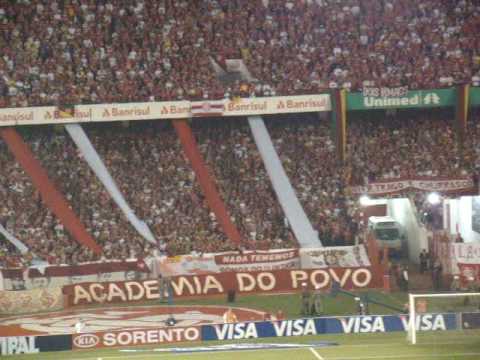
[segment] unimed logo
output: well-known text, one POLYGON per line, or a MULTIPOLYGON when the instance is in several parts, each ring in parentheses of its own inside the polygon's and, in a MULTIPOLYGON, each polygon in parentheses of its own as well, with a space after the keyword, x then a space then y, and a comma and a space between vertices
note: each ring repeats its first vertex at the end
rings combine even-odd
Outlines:
POLYGON ((81 334, 83 335, 76 336, 73 341, 75 347, 83 348, 87 348, 94 347, 98 344, 100 339, 97 335, 91 334, 81 334))

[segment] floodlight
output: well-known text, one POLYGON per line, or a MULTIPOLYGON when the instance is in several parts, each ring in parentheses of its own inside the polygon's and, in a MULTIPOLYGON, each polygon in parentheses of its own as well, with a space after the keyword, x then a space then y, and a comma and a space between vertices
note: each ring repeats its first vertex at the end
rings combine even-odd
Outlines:
POLYGON ((371 199, 367 196, 369 195, 362 195, 359 199, 360 205, 362 206, 366 206, 370 205, 371 201, 371 199))
POLYGON ((427 196, 427 201, 432 205, 436 205, 440 203, 441 199, 440 195, 434 191, 427 196))

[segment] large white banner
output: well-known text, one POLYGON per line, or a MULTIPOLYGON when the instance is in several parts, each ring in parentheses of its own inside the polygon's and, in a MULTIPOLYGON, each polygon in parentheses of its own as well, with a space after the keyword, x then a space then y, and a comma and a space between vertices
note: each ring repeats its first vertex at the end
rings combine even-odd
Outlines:
POLYGON ((357 267, 370 266, 370 262, 365 248, 362 244, 358 246, 348 246, 328 247, 313 249, 301 249, 300 254, 302 268, 307 269, 334 267, 357 267))
POLYGON ((285 215, 297 240, 302 248, 322 247, 322 244, 318 237, 318 233, 313 227, 305 212, 287 175, 262 118, 255 116, 250 116, 248 119, 249 125, 259 152, 273 188, 285 215))
POLYGON ((258 251, 228 252, 216 254, 206 254, 199 256, 184 255, 172 257, 166 257, 157 259, 157 266, 158 272, 167 276, 189 275, 239 271, 267 271, 281 269, 285 269, 300 268, 300 261, 299 254, 297 249, 287 249, 285 250, 258 251))
POLYGON ((290 249, 263 251, 229 252, 218 254, 205 254, 201 256, 195 256, 187 255, 157 259, 157 268, 160 273, 170 276, 202 274, 235 271, 269 271, 283 269, 318 269, 332 267, 348 267, 352 268, 370 266, 368 255, 363 245, 357 246, 346 246, 322 248, 296 249, 290 249))
MULTIPOLYGON (((163 102, 119 103, 110 104, 76 105, 71 115, 60 112, 57 107, 50 106, 42 107, 14 108, 0 108, 0 126, 67 123, 102 122, 113 121, 171 119, 192 118, 191 109, 192 103, 201 108, 212 101, 200 101, 196 102, 182 101, 168 101, 163 102)), ((317 95, 308 95, 276 97, 241 98, 231 100, 227 99, 222 100, 224 107, 222 116, 240 116, 303 112, 319 112, 331 110, 330 98, 328 94, 319 94, 317 95)))
POLYGON ((113 179, 99 155, 91 143, 88 137, 81 126, 77 124, 66 124, 65 127, 70 136, 79 149, 90 168, 96 175, 117 205, 134 228, 149 242, 155 244, 155 237, 146 223, 138 218, 129 205, 113 179))

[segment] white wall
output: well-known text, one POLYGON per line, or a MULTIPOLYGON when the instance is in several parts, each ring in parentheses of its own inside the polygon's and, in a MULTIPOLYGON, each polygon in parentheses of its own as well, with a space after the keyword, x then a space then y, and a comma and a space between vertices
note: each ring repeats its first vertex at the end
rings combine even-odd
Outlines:
POLYGON ((407 237, 409 260, 414 263, 419 263, 419 255, 422 249, 427 249, 428 247, 427 231, 419 222, 416 217, 410 200, 406 198, 400 199, 389 199, 387 203, 387 214, 395 219, 399 223, 402 225, 407 237))
MULTIPOLYGON (((455 236, 457 231, 457 226, 460 233, 462 237, 466 243, 473 242, 480 242, 480 234, 472 230, 472 196, 464 196, 458 199, 449 199, 444 201, 450 205, 450 233, 455 236)), ((448 217, 446 212, 448 207, 444 206, 444 218, 448 217)))

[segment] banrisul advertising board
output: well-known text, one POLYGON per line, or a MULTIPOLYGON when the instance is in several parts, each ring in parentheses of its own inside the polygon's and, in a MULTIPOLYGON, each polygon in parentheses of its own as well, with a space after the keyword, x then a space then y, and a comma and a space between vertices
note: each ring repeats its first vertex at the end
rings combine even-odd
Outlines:
POLYGON ((347 95, 347 104, 348 110, 390 109, 401 108, 426 108, 450 106, 454 106, 456 97, 455 89, 441 89, 409 91, 392 91, 392 89, 373 88, 369 88, 360 93, 351 93, 347 95))

